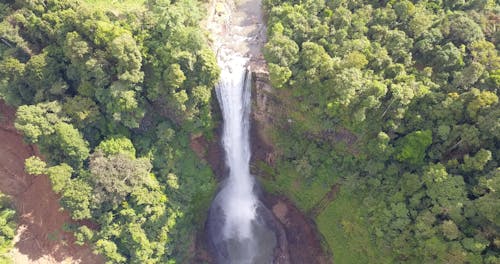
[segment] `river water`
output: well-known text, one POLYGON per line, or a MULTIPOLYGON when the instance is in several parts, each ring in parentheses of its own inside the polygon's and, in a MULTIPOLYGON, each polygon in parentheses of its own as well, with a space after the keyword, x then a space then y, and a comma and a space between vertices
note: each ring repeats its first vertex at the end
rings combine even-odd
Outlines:
POLYGON ((269 226, 270 213, 259 200, 255 192, 256 184, 254 179, 250 172, 249 165, 251 153, 249 136, 251 103, 251 67, 259 53, 262 30, 258 23, 261 18, 260 7, 260 1, 244 0, 236 4, 229 2, 219 3, 215 11, 211 26, 219 64, 221 71, 220 81, 216 88, 216 93, 223 116, 223 127, 222 142, 225 152, 225 160, 228 171, 227 178, 222 182, 220 190, 212 204, 207 223, 207 232, 217 263, 246 264, 261 264, 272 263, 277 240, 275 232, 269 226))

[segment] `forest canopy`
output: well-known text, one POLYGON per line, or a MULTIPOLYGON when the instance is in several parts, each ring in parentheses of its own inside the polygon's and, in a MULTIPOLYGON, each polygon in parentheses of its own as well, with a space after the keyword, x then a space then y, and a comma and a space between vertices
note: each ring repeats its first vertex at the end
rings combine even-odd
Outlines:
POLYGON ((273 136, 282 154, 273 171, 275 179, 267 182, 268 189, 288 194, 305 211, 315 212, 318 225, 334 253, 334 259, 340 263, 443 263, 498 263, 500 259, 500 133, 499 77, 500 69, 500 32, 497 25, 500 20, 500 6, 498 1, 449 1, 443 0, 409 1, 307 0, 301 1, 265 0, 264 4, 268 17, 269 40, 264 49, 276 98, 281 103, 273 136), (336 200, 326 205, 322 204, 331 186, 336 183, 344 190, 336 200))
POLYGON ((51 180, 53 190, 61 196, 60 203, 77 220, 93 220, 94 226, 73 226, 78 244, 88 243, 110 263, 184 263, 188 257, 188 248, 194 241, 195 226, 201 226, 198 209, 207 207, 215 186, 211 169, 190 150, 189 143, 191 136, 204 135, 210 138, 214 124, 211 107, 212 89, 218 80, 219 70, 205 33, 199 26, 200 19, 204 17, 202 3, 194 0, 168 1, 160 0, 138 1, 121 1, 111 4, 105 1, 49 0, 13 1, 0 2, 0 98, 17 108, 15 127, 24 134, 25 142, 37 144, 45 160, 33 157, 26 160, 26 172, 37 175, 47 175, 51 180))
MULTIPOLYGON (((338 263, 498 263, 500 259, 500 55, 500 2, 491 0, 453 1, 449 0, 381 1, 340 0, 262 0, 267 18, 268 41, 263 50, 273 88, 273 138, 278 156, 273 167, 257 164, 272 176, 262 180, 267 190, 289 196, 298 207, 313 218, 338 263), (327 199, 334 186, 341 186, 335 201, 327 199)), ((8 0, 0 3, 0 98, 17 109, 15 127, 23 133, 26 142, 38 145, 44 159, 32 157, 25 161, 26 172, 49 178, 61 204, 75 220, 91 220, 95 225, 72 226, 78 244, 88 243, 110 263, 188 263, 197 228, 202 226, 200 212, 205 212, 215 189, 213 170, 190 149, 190 140, 201 135, 210 140, 216 124, 213 89, 219 77, 219 67, 200 22, 205 16, 203 3, 193 0, 108 1, 88 0, 8 0)), ((1 213, 10 224, 14 212, 2 204, 1 213)), ((13 230, 5 229, 3 246, 9 246, 13 230)))

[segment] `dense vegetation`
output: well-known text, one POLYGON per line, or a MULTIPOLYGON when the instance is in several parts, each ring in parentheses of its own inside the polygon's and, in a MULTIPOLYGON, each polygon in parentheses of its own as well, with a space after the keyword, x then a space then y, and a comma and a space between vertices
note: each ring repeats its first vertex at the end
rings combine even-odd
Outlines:
POLYGON ((435 0, 413 1, 305 0, 299 1, 265 0, 269 40, 263 52, 267 60, 278 106, 274 137, 281 155, 275 168, 262 168, 274 177, 266 182, 267 189, 288 194, 301 208, 314 216, 338 263, 500 263, 500 106, 498 100, 500 89, 500 32, 497 25, 500 20, 500 6, 498 1, 486 0, 460 1, 435 0), (334 202, 323 199, 334 183, 340 184, 340 192, 334 202))
POLYGON ((8 103, 17 107, 15 127, 23 133, 26 141, 38 145, 45 160, 33 157, 26 160, 26 170, 32 174, 49 176, 55 192, 61 195, 60 204, 70 212, 74 220, 91 220, 96 225, 74 227, 78 243, 89 243, 111 263, 186 263, 196 226, 200 226, 201 214, 207 207, 215 186, 211 170, 189 148, 191 137, 203 135, 209 138, 213 127, 211 112, 212 90, 219 74, 214 54, 209 48, 205 33, 199 27, 199 21, 204 15, 200 3, 194 0, 113 1, 44 0, 8 0, 0 2, 0 97, 8 103))
MULTIPOLYGON (((268 190, 287 194, 304 210, 314 217, 338 263, 498 263, 500 259, 500 108, 498 100, 500 89, 500 32, 498 28, 500 4, 492 0, 453 1, 449 0, 400 1, 318 0, 265 0, 269 40, 264 50, 277 103, 274 139, 280 155, 275 168, 260 166, 273 177, 264 182, 268 190), (341 185, 335 201, 327 199, 334 183, 341 185)), ((73 227, 78 243, 89 243, 111 263, 187 263, 195 230, 214 190, 212 172, 190 149, 190 139, 200 135, 210 138, 214 123, 212 116, 212 89, 219 75, 214 55, 199 24, 204 15, 200 3, 194 0, 101 1, 97 0, 8 0, 0 3, 0 98, 17 107, 16 128, 23 133, 27 142, 37 144, 44 155, 45 161, 33 156, 25 161, 28 173, 49 177, 63 207, 70 211, 75 220, 92 220, 95 225, 73 227)), ((0 220, 7 222, 0 231, 0 259, 13 234, 12 210, 6 208, 2 197, 0 205, 0 220)))
POLYGON ((13 240, 17 224, 15 220, 16 213, 11 204, 9 197, 1 193, 0 194, 0 264, 8 264, 12 262, 10 258, 7 254, 13 245, 13 240))

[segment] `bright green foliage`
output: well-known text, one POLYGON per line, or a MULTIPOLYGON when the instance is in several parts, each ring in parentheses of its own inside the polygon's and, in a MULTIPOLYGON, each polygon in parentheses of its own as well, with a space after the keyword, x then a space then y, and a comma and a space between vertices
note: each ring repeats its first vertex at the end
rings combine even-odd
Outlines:
POLYGON ((71 125, 66 123, 60 122, 62 123, 57 123, 54 127, 55 131, 53 136, 49 139, 50 143, 49 150, 51 154, 52 152, 51 158, 61 162, 66 161, 70 165, 75 168, 79 168, 83 165, 83 161, 87 159, 89 155, 89 151, 88 144, 83 138, 80 132, 71 125))
POLYGON ((46 169, 46 172, 51 181, 54 192, 59 193, 64 190, 68 188, 68 184, 70 184, 73 171, 73 169, 68 165, 64 163, 63 164, 57 165, 46 169))
POLYGON ((61 121, 60 117, 57 115, 60 113, 61 109, 60 105, 54 101, 55 102, 44 103, 33 105, 26 105, 20 106, 16 114, 17 117, 15 125, 17 129, 23 133, 28 142, 36 144, 41 136, 48 136, 55 132, 54 125, 61 121))
POLYGON ((273 87, 278 88, 282 88, 286 83, 289 79, 291 77, 292 73, 288 68, 279 66, 279 65, 273 63, 269 63, 268 68, 269 66, 269 71, 271 83, 273 87))
POLYGON ((126 258, 117 252, 117 248, 116 244, 111 241, 107 240, 99 240, 95 243, 96 247, 96 253, 100 253, 108 257, 110 263, 125 263, 126 259, 126 258))
POLYGON ((25 160, 25 171, 29 174, 34 175, 38 175, 45 174, 46 172, 46 163, 36 156, 31 156, 31 157, 25 160))
POLYGON ((498 56, 498 52, 493 43, 486 40, 480 40, 470 44, 470 50, 471 54, 475 61, 476 61, 482 65, 486 66, 487 70, 498 70, 500 67, 500 57, 498 56))
POLYGON ((467 107, 467 111, 470 117, 474 119, 476 118, 479 110, 483 108, 487 108, 498 103, 498 97, 495 93, 488 91, 480 91, 476 89, 473 89, 472 92, 475 98, 469 103, 467 107))
POLYGON ((16 89, 16 85, 22 85, 25 68, 25 64, 21 63, 18 59, 12 57, 8 57, 0 62, 0 93, 1 97, 9 103, 15 105, 19 105, 30 100, 33 95, 33 91, 26 89, 16 89))
POLYGON ((284 67, 288 67, 294 64, 298 61, 299 57, 298 58, 299 49, 298 45, 294 41, 287 37, 280 34, 271 40, 266 44, 263 51, 267 59, 268 63, 278 64, 279 65, 283 65, 284 67))
POLYGON ((335 250, 335 260, 339 263, 356 263, 361 262, 372 263, 390 263, 389 259, 384 258, 384 252, 378 250, 370 238, 369 223, 362 217, 366 212, 363 211, 364 207, 361 206, 362 202, 345 191, 341 191, 335 202, 330 204, 317 218, 317 222, 319 230, 324 230, 323 233, 329 246, 334 246, 335 250), (339 218, 338 224, 332 224, 331 218, 339 218), (339 236, 336 234, 343 234, 343 236, 339 236))
POLYGON ((128 155, 132 158, 135 158, 136 154, 136 151, 132 142, 128 138, 121 136, 116 136, 108 139, 100 142, 100 143, 96 148, 96 150, 102 151, 103 154, 107 156, 111 155, 120 154, 128 155))
POLYGON ((396 157, 400 161, 407 162, 414 165, 422 164, 424 160, 427 147, 432 143, 432 133, 429 129, 424 131, 416 131, 411 133, 407 135, 396 143, 398 145, 396 157))
POLYGON ((174 89, 178 89, 186 79, 185 75, 184 74, 181 69, 179 64, 172 64, 165 70, 163 74, 163 78, 165 83, 165 85, 172 87, 174 89))
MULTIPOLYGON (((61 193, 62 197, 60 203, 65 208, 69 208, 72 210, 71 213, 73 219, 79 220, 84 219, 88 219, 92 217, 91 210, 91 203, 93 194, 92 192, 92 188, 88 182, 81 179, 77 179, 66 182, 66 185, 61 193)), ((59 179, 64 181, 64 178, 59 179)))
POLYGON ((79 245, 84 245, 86 241, 91 241, 93 238, 94 234, 93 230, 92 230, 86 226, 79 226, 77 232, 76 230, 74 236, 75 234, 76 241, 75 243, 79 245))
POLYGON ((16 219, 16 213, 11 204, 9 197, 1 193, 0 194, 0 263, 10 264, 12 261, 9 255, 7 255, 13 246, 13 240, 17 226, 16 219))

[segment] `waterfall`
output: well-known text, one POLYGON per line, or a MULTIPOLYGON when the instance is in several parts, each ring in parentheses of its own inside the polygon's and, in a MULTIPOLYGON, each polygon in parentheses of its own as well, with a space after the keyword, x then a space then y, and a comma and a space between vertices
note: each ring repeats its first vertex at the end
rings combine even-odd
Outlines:
POLYGON ((272 262, 273 252, 277 242, 275 233, 268 225, 269 211, 262 205, 254 191, 256 184, 250 172, 249 164, 251 155, 249 132, 250 124, 249 119, 251 108, 251 73, 247 68, 249 59, 229 49, 220 49, 218 59, 221 70, 220 82, 215 89, 223 117, 223 125, 222 142, 225 152, 225 160, 228 170, 228 175, 222 184, 222 187, 213 202, 211 207, 207 224, 209 238, 217 258, 217 263, 226 264, 266 264, 272 262))
POLYGON ((251 99, 251 73, 245 68, 249 59, 236 55, 230 55, 219 58, 219 63, 221 66, 221 77, 220 82, 216 88, 217 97, 223 114, 224 125, 222 141, 225 152, 226 161, 229 171, 229 176, 225 185, 220 194, 225 197, 222 205, 226 218, 226 223, 223 230, 225 238, 251 239, 252 227, 252 222, 255 218, 256 198, 253 189, 254 183, 249 168, 250 155, 249 134, 249 118, 251 99))
POLYGON ((260 201, 254 190, 258 187, 250 171, 249 163, 251 155, 250 140, 249 136, 250 124, 249 118, 251 109, 251 88, 252 84, 250 67, 256 66, 255 61, 260 55, 260 49, 265 38, 263 34, 260 0, 240 0, 236 3, 230 0, 220 2, 218 10, 213 12, 208 24, 214 36, 214 46, 217 51, 217 59, 221 70, 220 81, 216 88, 216 92, 223 118, 222 145, 224 149, 227 175, 211 205, 206 226, 209 243, 218 264, 268 264, 273 262, 274 250, 278 242, 272 214, 260 201), (221 11, 221 6, 225 7, 225 11, 221 11))

